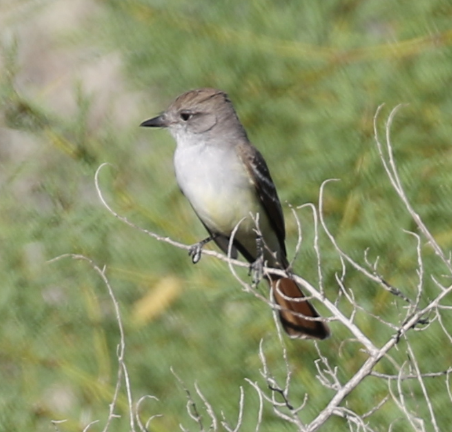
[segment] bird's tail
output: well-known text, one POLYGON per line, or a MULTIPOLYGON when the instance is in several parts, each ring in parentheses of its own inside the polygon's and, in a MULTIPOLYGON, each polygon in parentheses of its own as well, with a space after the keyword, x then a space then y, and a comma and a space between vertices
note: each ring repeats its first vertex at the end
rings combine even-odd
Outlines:
POLYGON ((308 300, 300 300, 306 297, 298 286, 292 279, 283 277, 277 277, 272 275, 269 280, 275 302, 280 306, 279 315, 282 326, 288 335, 292 338, 306 339, 307 338, 324 339, 330 336, 330 329, 326 323, 318 320, 311 320, 303 317, 314 318, 320 318, 319 314, 308 300), (294 299, 295 301, 288 300, 290 298, 294 299))

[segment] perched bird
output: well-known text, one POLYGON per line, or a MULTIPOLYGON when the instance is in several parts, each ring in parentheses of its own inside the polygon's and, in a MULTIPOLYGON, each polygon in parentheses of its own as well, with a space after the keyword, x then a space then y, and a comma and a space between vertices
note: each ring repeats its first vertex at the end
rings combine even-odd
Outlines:
MULTIPOLYGON (((227 94, 222 91, 210 88, 203 88, 187 92, 177 97, 161 115, 143 122, 140 126, 167 128, 177 143, 174 159, 175 174, 179 186, 209 234, 208 238, 195 245, 190 251, 193 262, 199 261, 202 246, 212 239, 227 254, 232 231, 237 227, 232 246, 232 256, 236 258, 238 250, 259 271, 259 263, 265 262, 267 267, 286 270, 289 265, 286 255, 284 218, 277 192, 266 163, 260 152, 251 144, 227 94)), ((325 339, 330 335, 330 331, 310 302, 306 300, 301 290, 289 274, 285 278, 269 271, 265 276, 271 287, 273 298, 278 306, 281 325, 290 337, 325 339)))

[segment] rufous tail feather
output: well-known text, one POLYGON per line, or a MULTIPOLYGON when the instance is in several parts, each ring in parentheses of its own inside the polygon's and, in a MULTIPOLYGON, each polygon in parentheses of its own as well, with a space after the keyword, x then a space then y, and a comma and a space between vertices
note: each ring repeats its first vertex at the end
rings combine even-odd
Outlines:
POLYGON ((302 317, 315 318, 319 318, 320 316, 312 305, 308 300, 302 300, 305 296, 295 282, 289 278, 281 278, 273 277, 268 281, 271 284, 272 292, 275 302, 280 306, 279 315, 282 326, 288 335, 292 338, 307 339, 305 338, 324 339, 330 336, 330 329, 326 323, 318 320, 310 320, 302 317), (292 298, 298 301, 291 301, 287 298, 292 298))

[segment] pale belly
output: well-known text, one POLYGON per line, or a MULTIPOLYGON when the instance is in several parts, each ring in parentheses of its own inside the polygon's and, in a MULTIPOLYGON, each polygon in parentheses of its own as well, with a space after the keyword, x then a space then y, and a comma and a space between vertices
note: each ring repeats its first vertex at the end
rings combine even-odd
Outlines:
MULTIPOLYGON (((238 161, 226 159, 221 154, 213 153, 219 158, 205 157, 201 158, 179 157, 177 152, 175 159, 176 175, 179 186, 204 224, 212 231, 229 236, 239 222, 246 217, 243 229, 249 229, 250 222, 250 215, 262 212, 253 186, 250 182, 243 167, 238 161)), ((184 151, 185 157, 191 151, 184 151)))
POLYGON ((177 149, 174 160, 177 180, 182 191, 205 226, 213 233, 217 233, 229 238, 236 228, 235 239, 240 242, 254 257, 256 248, 256 220, 260 230, 264 234, 264 240, 268 247, 275 251, 279 251, 279 243, 256 193, 254 185, 250 182, 245 168, 236 157, 230 157, 222 151, 212 151, 203 153, 202 159, 197 151, 195 156, 190 149, 177 149))

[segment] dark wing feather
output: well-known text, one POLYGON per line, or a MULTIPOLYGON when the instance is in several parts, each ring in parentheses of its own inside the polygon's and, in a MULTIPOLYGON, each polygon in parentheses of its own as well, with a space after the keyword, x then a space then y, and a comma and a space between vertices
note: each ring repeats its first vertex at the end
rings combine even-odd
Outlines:
POLYGON ((259 198, 279 241, 281 250, 284 254, 284 261, 286 257, 285 240, 285 226, 283 212, 278 195, 267 165, 262 155, 255 147, 248 143, 243 143, 237 146, 237 152, 248 172, 250 176, 250 179, 256 189, 256 193, 259 198))

